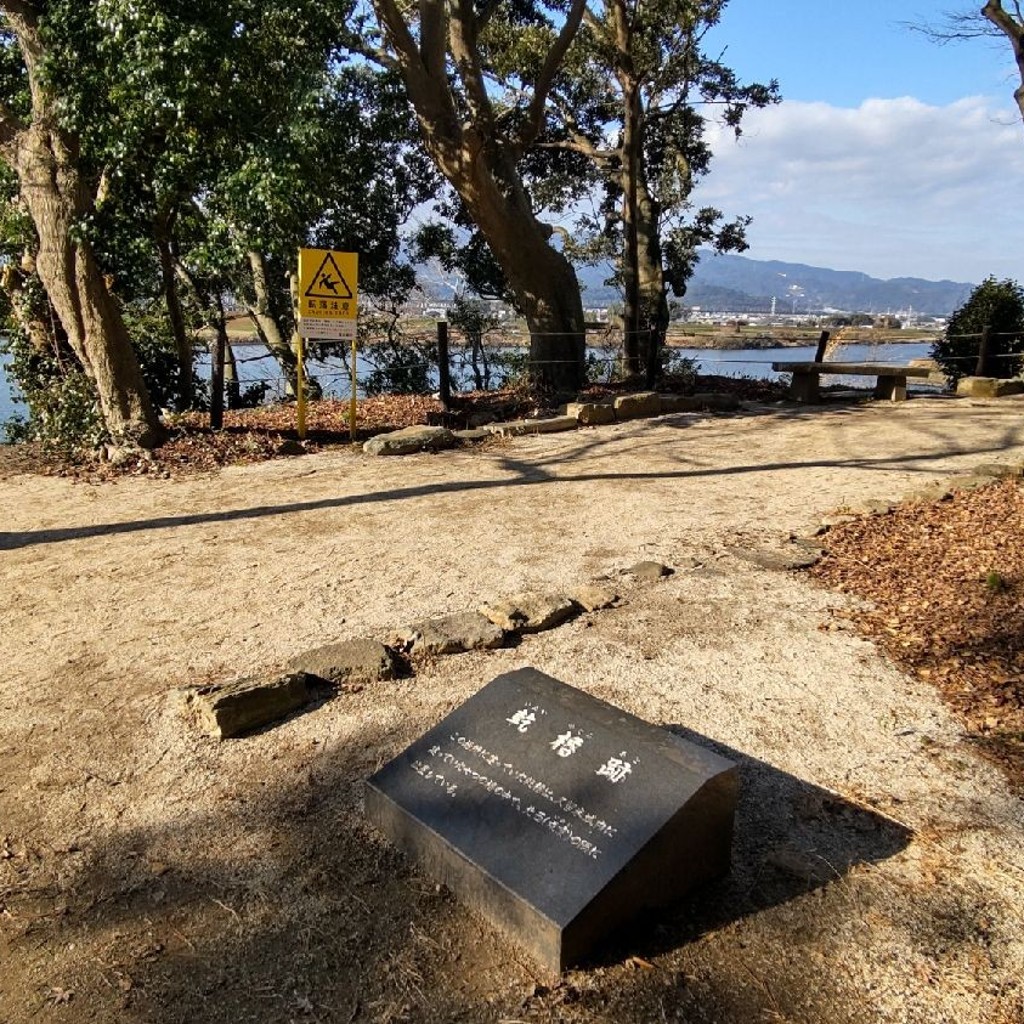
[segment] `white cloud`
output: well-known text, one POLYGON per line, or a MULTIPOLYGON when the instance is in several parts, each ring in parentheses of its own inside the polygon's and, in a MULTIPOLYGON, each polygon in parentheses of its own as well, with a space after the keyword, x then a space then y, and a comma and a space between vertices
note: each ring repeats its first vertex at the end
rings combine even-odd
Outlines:
POLYGON ((1014 109, 994 107, 986 98, 970 97, 941 108, 910 98, 868 100, 856 108, 837 108, 824 103, 789 102, 748 114, 740 141, 718 128, 710 135, 716 158, 694 198, 701 205, 719 205, 727 215, 753 214, 748 256, 862 271, 880 277, 912 276, 977 281, 990 274, 1024 279, 1024 207, 1024 127, 1014 109))

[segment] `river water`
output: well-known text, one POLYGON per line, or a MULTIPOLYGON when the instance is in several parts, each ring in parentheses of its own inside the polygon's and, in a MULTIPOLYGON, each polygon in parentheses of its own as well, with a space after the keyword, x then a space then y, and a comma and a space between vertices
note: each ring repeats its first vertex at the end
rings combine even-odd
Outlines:
MULTIPOLYGON (((695 360, 699 373, 775 380, 782 375, 771 370, 772 361, 796 361, 813 359, 816 348, 812 345, 787 348, 720 350, 673 348, 673 353, 695 360)), ((930 356, 930 342, 912 342, 896 344, 876 344, 858 342, 845 345, 830 355, 830 359, 854 362, 901 363, 930 356)), ((269 399, 280 393, 281 380, 278 366, 270 355, 261 355, 258 348, 238 346, 239 375, 244 385, 264 381, 270 384, 269 399)), ((321 381, 325 394, 343 398, 349 394, 349 376, 344 362, 338 358, 310 364, 310 373, 321 381)), ((0 432, 11 417, 25 417, 24 406, 17 402, 6 373, 8 356, 0 354, 0 432)), ((852 387, 873 385, 874 378, 838 377, 833 380, 852 387)), ((356 373, 359 379, 364 379, 374 367, 361 357, 356 373)), ((198 371, 202 377, 208 375, 208 358, 199 357, 198 371)), ((609 359, 606 351, 590 350, 596 359, 609 359)), ((460 361, 458 353, 453 352, 453 369, 460 361)))

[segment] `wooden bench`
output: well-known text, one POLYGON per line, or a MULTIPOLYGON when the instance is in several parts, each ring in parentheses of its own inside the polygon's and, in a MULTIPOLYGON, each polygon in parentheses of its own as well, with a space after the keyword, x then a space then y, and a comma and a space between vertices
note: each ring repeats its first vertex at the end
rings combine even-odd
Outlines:
POLYGON ((874 397, 893 401, 904 401, 907 397, 907 377, 928 378, 932 371, 927 367, 863 363, 838 362, 772 362, 772 369, 778 372, 789 372, 793 375, 788 394, 791 399, 801 402, 816 402, 820 400, 819 386, 821 374, 850 375, 876 377, 874 397))

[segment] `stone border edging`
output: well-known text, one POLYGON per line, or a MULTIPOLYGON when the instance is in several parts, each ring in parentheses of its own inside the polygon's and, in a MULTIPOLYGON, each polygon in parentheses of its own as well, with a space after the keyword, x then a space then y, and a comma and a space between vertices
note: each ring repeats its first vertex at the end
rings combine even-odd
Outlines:
POLYGON ((595 426, 685 412, 734 412, 740 409, 739 399, 734 395, 724 392, 707 392, 690 395, 664 394, 653 391, 645 391, 616 396, 608 401, 568 403, 562 416, 492 423, 476 428, 454 431, 438 426, 414 426, 372 437, 363 444, 363 452, 372 455, 403 455, 426 451, 437 451, 455 447, 459 442, 472 443, 496 436, 512 437, 574 430, 581 426, 595 426))
MULTIPOLYGON (((579 586, 570 594, 530 592, 483 604, 476 611, 459 612, 421 621, 393 631, 388 643, 362 638, 338 642, 304 651, 291 659, 284 672, 179 688, 175 691, 183 713, 205 733, 220 739, 234 738, 270 726, 290 715, 341 692, 358 692, 369 684, 414 676, 416 662, 440 656, 509 646, 525 635, 550 630, 582 614, 611 608, 622 603, 621 594, 615 589, 593 581, 579 586)), ((673 570, 661 563, 646 561, 620 571, 644 583, 673 574, 673 570)))

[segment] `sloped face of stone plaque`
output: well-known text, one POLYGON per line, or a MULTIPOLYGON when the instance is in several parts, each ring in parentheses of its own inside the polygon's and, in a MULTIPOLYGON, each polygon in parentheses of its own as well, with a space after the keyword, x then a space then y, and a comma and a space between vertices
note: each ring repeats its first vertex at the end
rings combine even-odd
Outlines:
POLYGON ((365 788, 366 815, 422 868, 525 948, 548 970, 556 973, 585 956, 614 929, 639 912, 676 901, 695 885, 728 872, 737 792, 735 764, 528 667, 497 677, 372 777, 365 788))

